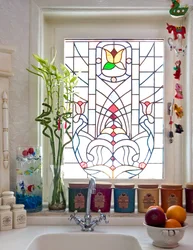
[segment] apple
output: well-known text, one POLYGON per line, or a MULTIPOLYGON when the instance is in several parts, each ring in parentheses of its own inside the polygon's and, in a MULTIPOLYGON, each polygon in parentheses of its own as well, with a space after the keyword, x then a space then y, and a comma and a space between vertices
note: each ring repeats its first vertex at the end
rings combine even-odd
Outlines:
POLYGON ((145 215, 145 221, 147 225, 151 226, 160 227, 164 227, 166 220, 166 218, 165 213, 158 208, 153 208, 149 210, 148 210, 145 215))

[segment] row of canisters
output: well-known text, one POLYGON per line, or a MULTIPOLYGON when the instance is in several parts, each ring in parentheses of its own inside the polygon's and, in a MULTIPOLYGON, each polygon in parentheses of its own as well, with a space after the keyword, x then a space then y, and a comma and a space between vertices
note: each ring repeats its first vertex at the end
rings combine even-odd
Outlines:
MULTIPOLYGON (((96 192, 91 197, 91 211, 98 212, 99 208, 103 212, 109 212, 111 207, 112 191, 113 189, 114 202, 114 212, 123 213, 133 213, 135 210, 135 200, 137 200, 137 205, 138 211, 143 213, 147 211, 148 207, 157 205, 161 205, 165 212, 170 205, 178 205, 183 206, 183 189, 185 192, 185 201, 186 211, 193 214, 193 183, 187 183, 184 189, 182 185, 174 184, 162 184, 159 188, 159 184, 142 184, 135 186, 135 184, 115 184, 113 188, 110 183, 97 183, 96 186, 96 192)), ((68 199, 69 205, 69 211, 73 213, 76 209, 79 212, 85 212, 86 208, 86 203, 88 188, 88 184, 82 183, 69 183, 69 195, 68 199)))

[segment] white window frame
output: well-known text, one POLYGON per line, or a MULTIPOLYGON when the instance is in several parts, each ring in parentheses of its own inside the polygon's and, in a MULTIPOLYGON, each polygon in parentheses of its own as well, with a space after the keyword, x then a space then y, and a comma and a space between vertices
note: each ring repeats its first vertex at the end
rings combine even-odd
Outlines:
MULTIPOLYGON (((192 35, 193 15, 191 11, 186 21, 187 29, 187 41, 188 45, 186 60, 187 73, 184 72, 184 94, 185 98, 184 103, 184 110, 186 110, 186 114, 184 118, 184 134, 179 138, 175 139, 173 144, 169 144, 167 136, 169 125, 168 126, 169 120, 168 119, 166 105, 165 106, 165 145, 167 145, 167 150, 165 150, 165 162, 166 166, 172 166, 170 167, 166 167, 165 180, 135 180, 135 184, 148 182, 164 183, 162 182, 183 183, 188 182, 193 180, 192 167, 192 150, 191 146, 192 140, 191 138, 192 134, 191 128, 192 120, 191 116, 192 112, 192 108, 189 104, 191 99, 191 86, 193 75, 191 71, 191 66, 193 59, 191 52, 192 35), (182 158, 179 154, 175 155, 175 152, 182 152, 182 158), (168 160, 170 154, 171 161, 168 160)), ((31 10, 33 17, 31 31, 30 55, 33 53, 38 53, 43 56, 51 57, 51 47, 62 48, 65 36, 64 28, 62 28, 60 23, 56 23, 58 19, 62 20, 62 18, 57 19, 59 15, 63 16, 64 14, 71 19, 78 15, 91 16, 100 14, 98 11, 83 11, 77 10, 72 12, 67 9, 62 11, 55 10, 49 11, 39 7, 32 2, 31 10), (45 15, 47 19, 52 16, 51 20, 55 19, 55 22, 48 24, 51 28, 50 30, 44 20, 45 15), (50 44, 44 42, 48 37, 50 44), (60 32, 63 30, 64 33, 60 32)), ((47 172, 49 161, 49 157, 45 157, 45 153, 48 149, 49 144, 43 143, 44 138, 33 135, 38 135, 38 127, 34 120, 38 113, 38 108, 39 104, 36 100, 41 98, 42 94, 39 90, 37 80, 30 76, 29 83, 30 81, 30 93, 31 97, 30 104, 30 115, 33 131, 31 141, 34 144, 41 144, 44 148, 44 186, 48 185, 47 172), (34 89, 34 81, 36 81, 37 84, 34 89)), ((104 11, 101 9, 100 15, 111 16, 123 17, 123 13, 127 19, 132 16, 130 11, 125 12, 125 9, 117 10, 104 11)), ((169 50, 169 47, 165 47, 167 51, 165 59, 168 62, 173 59, 169 50)), ((165 67, 165 75, 171 75, 168 81, 172 81, 171 67, 165 67)), ((157 38, 166 39, 169 37, 166 31, 165 36, 163 35, 148 37, 153 39, 157 38)), ((139 15, 144 17, 148 14, 149 16, 153 15, 157 12, 148 10, 148 12, 143 11, 143 15, 139 15)), ((58 53, 57 62, 64 62, 63 53, 58 53)), ((70 38, 80 38, 80 36, 74 37, 73 36, 76 32, 73 31, 70 38)), ((165 99, 165 103, 166 103, 172 100, 166 96, 165 99)), ((141 38, 141 30, 139 37, 129 37, 129 39, 141 38)), ((161 15, 166 16, 166 12, 158 11, 161 15)), ((77 179, 66 180, 66 184, 71 181, 77 181, 77 179)), ((117 38, 124 38, 128 39, 128 36, 121 36, 117 38)), ((84 33, 82 38, 92 38, 94 37, 86 37, 84 33)), ((111 182, 120 182, 120 180, 114 180, 111 182)), ((48 194, 44 193, 44 197, 46 198, 48 194)), ((104 37, 100 35, 99 39, 104 37)), ((96 32, 94 32, 95 37, 96 39, 96 32)), ((172 62, 169 63, 172 67, 172 62)), ((133 182, 132 179, 129 181, 133 182)), ((168 15, 169 20, 171 20, 168 15)))

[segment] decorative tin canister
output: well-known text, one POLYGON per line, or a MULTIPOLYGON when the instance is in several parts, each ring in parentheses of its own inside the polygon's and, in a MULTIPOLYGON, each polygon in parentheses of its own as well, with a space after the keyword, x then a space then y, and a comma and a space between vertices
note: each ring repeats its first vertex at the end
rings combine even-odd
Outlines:
POLYGON ((138 201, 138 212, 142 212, 143 213, 147 211, 147 210, 150 206, 159 205, 159 192, 158 185, 156 184, 142 184, 138 185, 137 193, 138 201))
POLYGON ((114 212, 125 213, 130 213, 134 212, 135 208, 135 193, 134 184, 124 184, 120 183, 122 184, 115 184, 114 193, 114 212))
POLYGON ((161 187, 161 206, 164 210, 165 213, 169 207, 173 205, 178 205, 182 206, 182 194, 183 188, 182 190, 182 185, 176 184, 162 184, 161 187))
POLYGON ((86 210, 86 204, 88 189, 88 184, 86 183, 69 183, 69 210, 70 212, 74 212, 76 209, 79 212, 85 212, 86 210))
POLYGON ((96 190, 95 194, 92 194, 91 199, 91 210, 94 212, 98 212, 98 210, 101 210, 101 212, 108 212, 110 211, 111 201, 111 191, 112 193, 111 183, 97 183, 96 186, 96 190))
POLYGON ((193 183, 187 183, 185 189, 185 199, 186 207, 186 211, 190 213, 193 213, 193 183))

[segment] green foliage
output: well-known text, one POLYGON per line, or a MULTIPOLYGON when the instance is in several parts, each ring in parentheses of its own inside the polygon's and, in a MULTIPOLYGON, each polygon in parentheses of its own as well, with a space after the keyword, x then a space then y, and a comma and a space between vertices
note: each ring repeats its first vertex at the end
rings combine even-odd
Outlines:
POLYGON ((61 64, 59 69, 55 65, 55 56, 51 62, 46 59, 44 59, 39 56, 34 54, 33 57, 38 62, 39 66, 31 65, 33 69, 26 69, 31 73, 41 78, 41 82, 43 82, 45 86, 45 94, 44 101, 42 104, 42 111, 40 115, 36 117, 36 121, 40 123, 43 127, 43 134, 48 138, 49 138, 52 151, 53 159, 53 165, 57 166, 61 165, 63 151, 65 146, 72 140, 70 133, 69 135, 69 130, 71 126, 72 110, 74 102, 73 103, 74 88, 77 84, 77 76, 72 73, 65 65, 61 64), (66 130, 62 129, 58 129, 58 123, 64 122, 68 125, 67 126, 66 130), (64 142, 63 141, 64 132, 68 137, 68 141, 64 142), (56 155, 56 150, 58 151, 56 155))
POLYGON ((41 114, 34 119, 43 126, 42 134, 48 138, 50 143, 52 153, 53 175, 54 173, 53 181, 54 185, 52 194, 52 198, 50 206, 55 205, 60 203, 60 197, 62 197, 62 203, 65 204, 64 193, 61 184, 61 168, 64 148, 72 139, 69 130, 71 126, 72 111, 73 105, 74 88, 77 84, 77 76, 73 75, 68 69, 65 65, 61 64, 59 69, 54 64, 56 56, 54 57, 50 63, 47 59, 44 59, 37 55, 33 55, 35 60, 38 62, 39 66, 31 65, 33 69, 26 69, 31 73, 41 78, 41 82, 43 82, 45 87, 45 94, 44 101, 42 104, 42 109, 41 114), (62 122, 66 123, 65 129, 61 126, 62 122), (68 139, 64 142, 64 136, 68 139))

